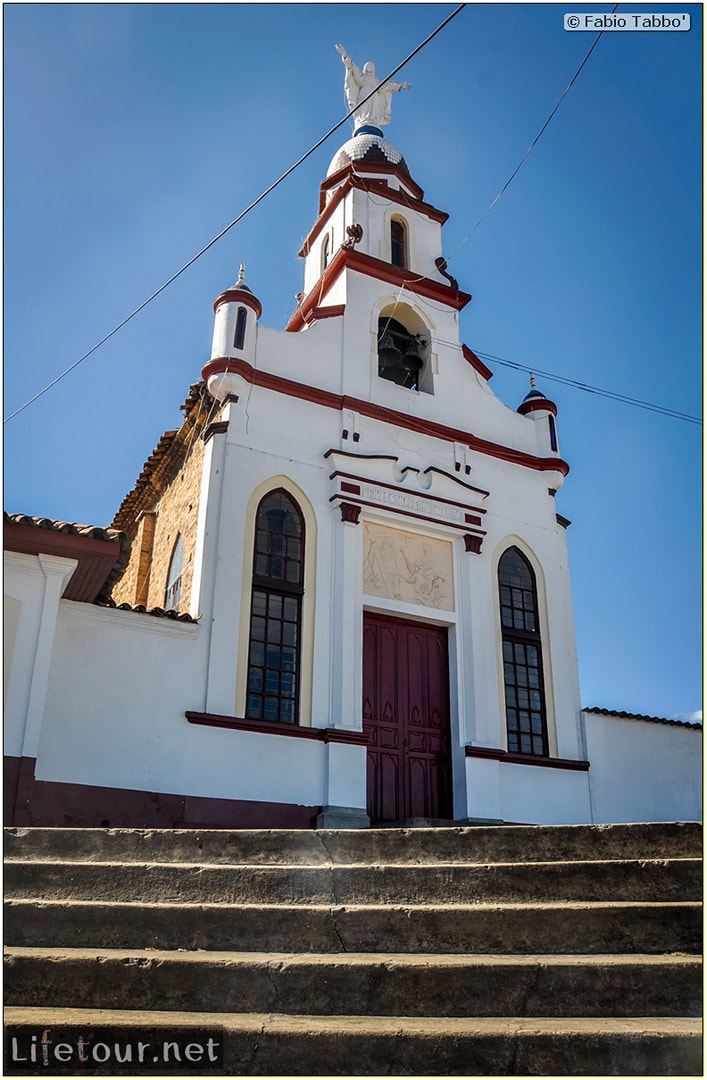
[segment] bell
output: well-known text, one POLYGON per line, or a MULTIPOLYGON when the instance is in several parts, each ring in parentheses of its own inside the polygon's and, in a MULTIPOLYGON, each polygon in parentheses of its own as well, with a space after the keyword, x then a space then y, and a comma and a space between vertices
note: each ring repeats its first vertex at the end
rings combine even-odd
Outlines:
POLYGON ((399 349, 395 345, 392 335, 386 334, 380 342, 378 352, 380 371, 400 366, 402 359, 402 355, 399 349))
POLYGON ((401 367, 406 371, 410 373, 417 373, 423 367, 423 361, 420 356, 412 352, 408 352, 401 360, 401 367))

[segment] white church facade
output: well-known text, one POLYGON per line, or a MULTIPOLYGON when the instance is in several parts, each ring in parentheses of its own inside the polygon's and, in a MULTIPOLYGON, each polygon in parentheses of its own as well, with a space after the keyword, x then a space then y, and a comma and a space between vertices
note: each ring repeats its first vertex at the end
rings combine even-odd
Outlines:
POLYGON ((6 821, 17 824, 231 827, 356 827, 413 820, 475 822, 570 823, 699 818, 701 727, 581 707, 564 518, 556 512, 555 496, 570 468, 561 455, 556 406, 533 385, 518 409, 502 404, 489 387, 490 372, 460 338, 459 313, 471 298, 447 272, 441 249, 445 214, 427 200, 400 152, 368 121, 336 152, 321 186, 318 214, 303 246, 304 288, 285 331, 262 325, 262 307, 243 275, 215 299, 212 353, 185 402, 182 428, 164 435, 108 530, 6 515, 6 821))

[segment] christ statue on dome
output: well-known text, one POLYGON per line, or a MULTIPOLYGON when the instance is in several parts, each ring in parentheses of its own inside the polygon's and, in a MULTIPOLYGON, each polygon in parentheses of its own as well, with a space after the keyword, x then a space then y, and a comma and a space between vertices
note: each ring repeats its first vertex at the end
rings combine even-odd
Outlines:
POLYGON ((341 45, 335 45, 336 50, 341 54, 346 70, 344 87, 349 108, 353 113, 356 126, 371 125, 377 127, 390 123, 391 103, 392 94, 400 90, 409 89, 411 84, 388 81, 382 84, 376 77, 374 64, 369 61, 364 64, 363 70, 358 69, 341 45))

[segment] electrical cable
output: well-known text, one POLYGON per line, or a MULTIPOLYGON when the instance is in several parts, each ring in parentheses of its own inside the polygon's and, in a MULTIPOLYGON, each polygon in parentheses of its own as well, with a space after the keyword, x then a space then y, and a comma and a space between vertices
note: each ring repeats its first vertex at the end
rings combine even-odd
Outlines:
MULTIPOLYGON (((323 136, 304 154, 272 183, 233 220, 214 237, 154 292, 93 346, 37 393, 4 419, 3 423, 7 423, 48 391, 95 352, 172 284, 181 275, 238 223, 310 156, 340 127, 351 118, 356 110, 377 92, 377 86, 323 136)), ((413 58, 454 18, 467 6, 462 2, 402 61, 378 84, 379 86, 388 81, 406 64, 413 58)))
MULTIPOLYGON (((447 261, 448 263, 468 241, 506 191, 545 131, 589 59, 604 31, 603 28, 597 35, 585 56, 547 119, 510 176, 468 234, 452 252, 447 261)), ((611 16, 615 13, 619 5, 617 2, 612 9, 611 16)))
POLYGON ((670 408, 584 383, 512 361, 482 351, 478 349, 474 349, 475 354, 481 358, 514 369, 533 373, 549 380, 625 404, 644 409, 697 425, 702 425, 702 420, 698 417, 670 408))

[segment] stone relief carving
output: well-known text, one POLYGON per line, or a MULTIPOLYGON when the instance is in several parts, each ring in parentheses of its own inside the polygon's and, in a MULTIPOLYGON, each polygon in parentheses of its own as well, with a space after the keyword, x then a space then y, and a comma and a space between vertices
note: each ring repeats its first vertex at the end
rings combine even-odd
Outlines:
POLYGON ((363 593, 446 610, 454 610, 452 546, 450 542, 365 522, 363 553, 363 593))

